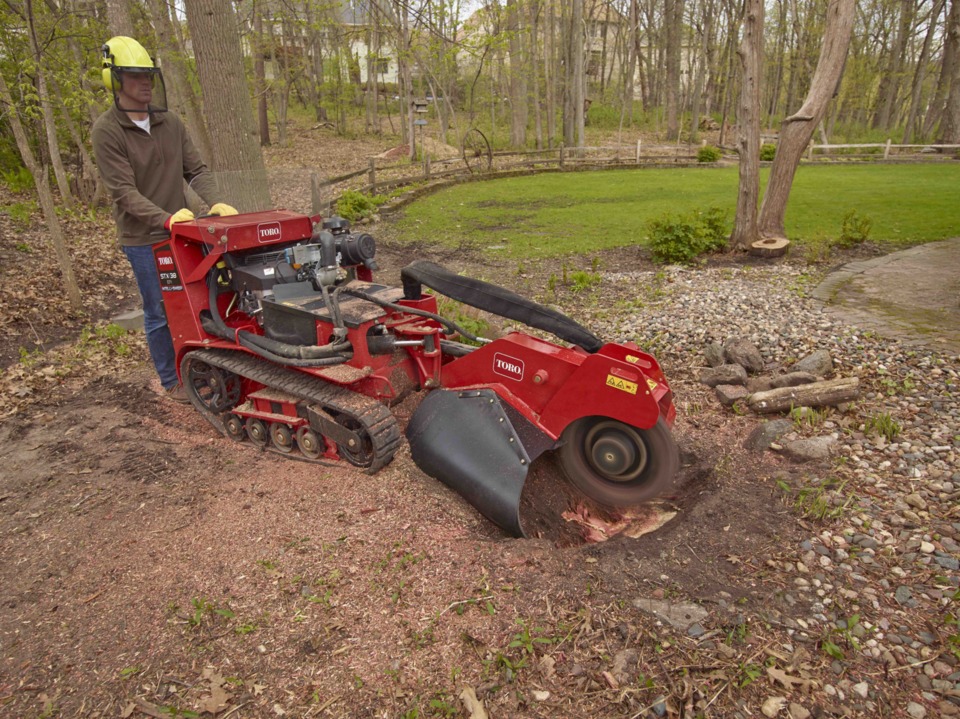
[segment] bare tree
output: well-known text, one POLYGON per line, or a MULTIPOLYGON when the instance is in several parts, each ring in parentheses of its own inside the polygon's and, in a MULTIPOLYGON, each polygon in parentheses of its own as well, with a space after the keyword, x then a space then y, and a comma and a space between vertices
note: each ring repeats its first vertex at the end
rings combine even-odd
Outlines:
POLYGON ((949 82, 949 90, 940 127, 939 138, 941 144, 960 144, 960 0, 952 0, 950 15, 947 31, 947 43, 953 47, 953 59, 949 82))
POLYGON ((206 113, 218 130, 211 137, 212 152, 211 161, 212 168, 218 175, 218 181, 224 200, 244 211, 265 209, 271 205, 266 173, 261 154, 240 44, 238 23, 230 0, 190 0, 186 6, 206 113))
POLYGON ((798 111, 784 120, 781 126, 777 151, 761 208, 759 222, 759 232, 762 237, 786 238, 784 224, 786 208, 795 174, 802 154, 822 119, 840 81, 849 44, 854 16, 855 0, 830 0, 827 10, 824 38, 819 59, 807 97, 798 111))
POLYGON ((666 130, 667 138, 671 140, 677 139, 679 135, 679 113, 681 69, 681 47, 683 12, 683 0, 665 0, 665 12, 664 17, 666 46, 665 44, 666 62, 665 94, 666 116, 666 130))
POLYGON ((745 0, 742 39, 738 51, 742 67, 740 101, 738 115, 739 183, 735 225, 728 244, 730 250, 744 249, 759 238, 758 223, 760 130, 760 110, 764 7, 763 0, 745 0))
POLYGON ((69 209, 73 209, 74 203, 60 151, 54 114, 47 85, 45 62, 36 31, 36 22, 32 0, 25 0, 24 7, 36 80, 36 96, 41 109, 48 151, 63 205, 69 209))
POLYGON ((263 14, 260 3, 254 1, 251 8, 253 23, 253 35, 251 39, 251 50, 253 57, 255 94, 257 101, 257 118, 260 146, 267 146, 271 144, 268 112, 267 89, 265 78, 264 47, 263 14))
POLYGON ((47 168, 37 161, 22 123, 17 109, 2 73, 0 73, 0 102, 4 107, 4 111, 14 135, 23 162, 32 175, 48 231, 63 279, 65 289, 71 308, 78 313, 83 311, 82 299, 72 264, 47 177, 47 168))
POLYGON ((518 148, 524 147, 526 143, 528 116, 528 107, 527 84, 525 75, 527 70, 523 49, 523 40, 521 28, 521 11, 516 0, 506 0, 506 19, 509 48, 509 79, 511 114, 511 145, 518 148))

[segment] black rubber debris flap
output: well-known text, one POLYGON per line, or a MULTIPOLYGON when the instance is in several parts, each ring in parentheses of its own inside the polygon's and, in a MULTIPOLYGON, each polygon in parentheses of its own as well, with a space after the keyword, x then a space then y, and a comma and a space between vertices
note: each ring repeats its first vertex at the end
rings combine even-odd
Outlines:
MULTIPOLYGON (((495 392, 488 390, 457 391, 433 390, 426 396, 412 416, 406 431, 413 460, 421 470, 455 490, 486 517, 514 536, 523 536, 519 513, 520 498, 532 458, 495 392)), ((533 459, 543 450, 544 443, 534 442, 533 459)))
POLYGON ((591 353, 597 352, 605 343, 577 322, 563 314, 496 285, 477 279, 461 276, 433 262, 419 260, 411 263, 401 270, 405 298, 412 300, 420 299, 422 284, 450 298, 479 309, 520 322, 528 326, 544 330, 591 353))

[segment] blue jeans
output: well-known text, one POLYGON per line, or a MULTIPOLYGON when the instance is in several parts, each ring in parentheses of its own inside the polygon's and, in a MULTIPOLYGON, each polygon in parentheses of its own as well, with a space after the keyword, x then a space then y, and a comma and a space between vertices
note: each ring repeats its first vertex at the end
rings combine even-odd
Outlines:
POLYGON ((176 356, 164 309, 162 295, 152 246, 121 246, 132 267, 142 300, 144 315, 144 326, 148 348, 153 362, 163 387, 167 389, 177 385, 179 381, 176 369, 176 356))

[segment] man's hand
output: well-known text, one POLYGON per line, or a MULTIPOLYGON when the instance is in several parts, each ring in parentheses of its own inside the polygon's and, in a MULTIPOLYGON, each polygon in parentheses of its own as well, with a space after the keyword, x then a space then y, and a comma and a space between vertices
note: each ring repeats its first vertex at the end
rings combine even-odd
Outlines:
POLYGON ((187 222, 195 219, 194 213, 189 208, 182 208, 170 216, 164 224, 165 229, 169 230, 172 225, 179 222, 187 222))
POLYGON ((239 214, 237 210, 231 206, 224 203, 216 203, 210 207, 210 214, 218 215, 222 217, 239 214))

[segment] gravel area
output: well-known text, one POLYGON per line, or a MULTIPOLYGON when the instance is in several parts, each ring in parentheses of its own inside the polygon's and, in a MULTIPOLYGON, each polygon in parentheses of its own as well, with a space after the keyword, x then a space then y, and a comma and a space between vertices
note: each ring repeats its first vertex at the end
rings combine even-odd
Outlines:
MULTIPOLYGON (((832 460, 816 465, 790 465, 776 477, 782 489, 795 494, 794 507, 809 519, 810 535, 772 561, 790 579, 782 596, 799 613, 781 618, 789 633, 800 641, 820 640, 822 650, 836 657, 832 666, 837 680, 821 687, 826 696, 873 711, 876 684, 914 678, 922 693, 906 709, 911 717, 960 715, 960 674, 955 597, 960 583, 960 385, 960 357, 940 354, 861 330, 825 312, 823 305, 807 296, 818 280, 805 266, 782 266, 604 273, 604 297, 620 298, 618 311, 608 313, 592 308, 588 324, 607 336, 633 339, 656 353, 689 411, 705 344, 743 335, 758 347, 768 368, 784 369, 817 349, 830 351, 837 376, 859 376, 862 398, 848 407, 809 414, 769 452, 798 437, 829 437, 835 440, 832 460), (856 672, 849 668, 859 660, 867 660, 856 672)), ((698 395, 715 403, 708 389, 698 395)))

